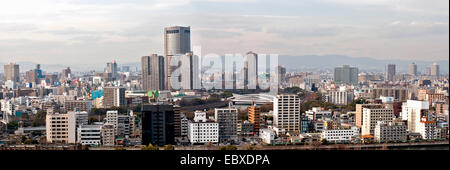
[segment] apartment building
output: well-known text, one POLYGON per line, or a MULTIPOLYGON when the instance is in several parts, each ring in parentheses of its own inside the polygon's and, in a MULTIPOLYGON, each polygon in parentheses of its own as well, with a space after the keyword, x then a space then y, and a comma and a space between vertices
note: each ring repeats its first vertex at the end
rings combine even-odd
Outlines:
POLYGON ((301 119, 300 102, 300 98, 295 94, 284 94, 280 95, 277 95, 274 99, 274 106, 273 104, 274 110, 274 114, 273 118, 274 122, 273 122, 276 127, 284 129, 287 131, 301 131, 301 119))

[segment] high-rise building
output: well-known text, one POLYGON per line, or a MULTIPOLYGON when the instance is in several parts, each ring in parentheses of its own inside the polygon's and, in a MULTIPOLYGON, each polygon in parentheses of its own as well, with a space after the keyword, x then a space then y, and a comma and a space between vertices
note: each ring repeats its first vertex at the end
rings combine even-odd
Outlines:
POLYGON ((193 122, 189 122, 188 129, 188 137, 191 144, 202 143, 218 143, 219 139, 219 124, 206 118, 206 112, 196 111, 195 114, 194 120, 193 122))
POLYGON ((430 68, 431 69, 430 71, 430 75, 435 77, 438 78, 440 77, 440 72, 439 65, 437 63, 433 63, 430 68))
POLYGON ((154 145, 163 146, 169 144, 174 144, 175 140, 174 123, 174 110, 173 105, 162 104, 161 103, 157 104, 146 104, 142 105, 142 113, 141 117, 142 123, 142 144, 145 145, 151 144, 154 145))
POLYGON ((273 115, 274 125, 279 128, 285 129, 287 131, 296 131, 300 132, 301 130, 301 119, 300 100, 299 96, 295 94, 281 94, 283 95, 278 95, 274 98, 273 107, 274 114, 273 115))
POLYGON ((127 90, 123 87, 104 87, 103 90, 104 94, 103 99, 103 105, 105 108, 118 107, 123 107, 126 105, 125 94, 125 90, 127 90))
POLYGON ((231 142, 237 140, 237 123, 238 112, 237 108, 231 106, 231 103, 228 108, 219 109, 215 108, 215 120, 219 125, 219 141, 222 143, 231 142))
POLYGON ((71 78, 71 71, 70 67, 66 67, 68 68, 62 70, 61 82, 62 81, 66 80, 70 78, 71 78))
POLYGON ((417 74, 417 64, 413 63, 409 64, 409 75, 411 75, 416 76, 417 74))
POLYGON ((385 80, 388 81, 394 81, 394 77, 396 74, 396 65, 394 64, 388 64, 386 67, 386 73, 385 80))
POLYGON ((165 33, 164 34, 165 40, 164 38, 165 46, 165 66, 166 86, 164 86, 168 89, 171 89, 170 82, 170 78, 173 70, 174 70, 178 67, 176 66, 171 66, 170 67, 171 63, 172 56, 177 55, 183 55, 191 51, 190 29, 190 27, 187 27, 176 26, 172 27, 167 27, 164 29, 165 33))
POLYGON ((375 134, 374 131, 378 121, 383 121, 386 123, 393 122, 394 118, 395 118, 394 113, 392 108, 386 107, 384 108, 363 108, 363 116, 362 135, 371 135, 373 136, 375 134))
POLYGON ((245 89, 255 89, 257 88, 258 80, 258 54, 255 53, 250 51, 250 52, 247 53, 245 57, 244 70, 244 77, 245 89))
POLYGON ((69 111, 68 113, 67 111, 68 121, 68 143, 72 143, 71 144, 78 142, 77 138, 78 136, 77 132, 77 128, 81 125, 87 125, 88 123, 88 113, 86 112, 73 111, 69 111))
POLYGON ((363 120, 363 109, 366 108, 373 108, 371 109, 379 108, 383 108, 383 105, 381 104, 356 104, 356 109, 355 120, 355 124, 356 126, 361 128, 364 123, 363 120))
POLYGON ((149 91, 150 90, 164 90, 165 88, 165 74, 164 70, 165 65, 164 58, 163 56, 158 56, 157 54, 153 54, 150 56, 144 56, 141 58, 142 74, 142 78, 143 90, 149 91))
POLYGON ((69 127, 68 114, 63 114, 55 113, 47 111, 46 118, 46 141, 49 143, 69 143, 69 127))
POLYGON ((12 63, 4 65, 4 73, 5 81, 11 80, 12 81, 16 83, 20 82, 20 74, 19 65, 14 63, 12 63))
POLYGON ((385 142, 397 142, 406 141, 407 139, 407 127, 405 123, 401 121, 393 122, 386 123, 382 121, 378 121, 374 131, 375 135, 374 134, 374 139, 378 142, 384 143, 385 142))
POLYGON ((420 122, 423 116, 428 116, 429 110, 429 105, 428 101, 409 100, 403 104, 402 113, 402 118, 403 120, 407 120, 408 130, 411 133, 420 133, 420 122))
POLYGON ((254 135, 258 135, 259 133, 260 126, 261 122, 261 116, 260 118, 261 111, 261 107, 257 106, 255 105, 257 104, 254 104, 248 107, 248 118, 249 122, 253 124, 253 129, 254 135))
POLYGON ((106 72, 106 73, 110 73, 112 74, 112 78, 115 79, 117 79, 119 75, 118 74, 118 66, 116 61, 114 60, 112 61, 107 63, 106 72))
POLYGON ((357 67, 350 67, 349 65, 345 65, 342 67, 336 67, 334 71, 334 80, 336 84, 351 84, 353 85, 358 84, 358 74, 359 72, 357 67))

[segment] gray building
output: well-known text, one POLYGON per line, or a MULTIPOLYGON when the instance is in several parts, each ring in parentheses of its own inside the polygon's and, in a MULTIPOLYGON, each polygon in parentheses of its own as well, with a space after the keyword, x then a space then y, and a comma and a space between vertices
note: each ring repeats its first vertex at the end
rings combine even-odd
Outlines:
POLYGON ((215 122, 219 124, 219 142, 223 143, 230 142, 237 140, 237 125, 238 121, 237 120, 238 114, 238 110, 230 105, 228 108, 220 109, 215 108, 215 122))
POLYGON ((349 65, 345 65, 342 67, 336 67, 334 71, 334 80, 336 84, 351 84, 353 85, 358 84, 358 72, 359 72, 357 67, 350 67, 349 65))
POLYGON ((105 108, 118 107, 123 107, 126 105, 125 94, 125 90, 127 90, 123 87, 104 87, 103 89, 104 93, 103 100, 103 105, 105 108))
POLYGON ((10 81, 16 82, 16 83, 20 81, 20 78, 19 73, 20 75, 19 69, 19 65, 14 63, 12 63, 4 65, 4 75, 5 81, 12 80, 10 81))
POLYGON ((386 67, 386 72, 385 81, 394 81, 394 77, 396 73, 396 65, 394 64, 388 64, 386 67))
POLYGON ((150 56, 144 56, 141 58, 142 74, 142 78, 143 90, 148 90, 146 91, 153 90, 164 90, 165 88, 165 74, 164 70, 165 65, 164 58, 163 56, 158 56, 157 54, 153 54, 150 56))
POLYGON ((187 27, 176 26, 172 27, 167 27, 164 29, 165 33, 164 32, 165 52, 165 60, 166 86, 164 86, 168 89, 171 89, 170 84, 170 79, 172 71, 176 69, 178 67, 174 66, 170 66, 170 63, 172 56, 177 55, 183 55, 191 51, 190 29, 190 27, 187 27))
POLYGON ((111 61, 113 62, 108 62, 107 65, 106 69, 106 73, 110 73, 112 74, 112 78, 115 79, 117 79, 119 77, 118 72, 118 68, 117 64, 115 60, 111 61))

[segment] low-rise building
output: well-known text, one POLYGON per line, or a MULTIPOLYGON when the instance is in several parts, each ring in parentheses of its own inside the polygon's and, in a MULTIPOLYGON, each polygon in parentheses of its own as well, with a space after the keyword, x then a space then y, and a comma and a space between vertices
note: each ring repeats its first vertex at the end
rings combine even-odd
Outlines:
POLYGON ((405 122, 401 122, 397 121, 391 122, 378 121, 376 126, 375 129, 375 136, 374 134, 375 141, 380 142, 397 142, 406 141, 407 139, 408 132, 407 131, 407 126, 405 122))
POLYGON ((101 129, 102 125, 80 125, 77 130, 78 130, 78 143, 82 144, 83 145, 101 145, 101 129))
POLYGON ((360 135, 358 127, 354 126, 349 129, 342 129, 324 130, 322 132, 321 139, 324 139, 329 142, 334 142, 339 143, 344 142, 350 142, 354 136, 358 136, 360 135))

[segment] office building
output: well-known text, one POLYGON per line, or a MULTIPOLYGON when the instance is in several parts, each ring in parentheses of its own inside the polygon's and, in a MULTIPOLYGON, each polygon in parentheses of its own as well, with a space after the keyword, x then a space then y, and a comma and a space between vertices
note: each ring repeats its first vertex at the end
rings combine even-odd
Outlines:
POLYGON ((79 143, 83 145, 97 146, 101 145, 101 131, 102 125, 80 125, 77 129, 78 136, 77 141, 77 143, 79 143))
POLYGON ((402 113, 402 120, 407 120, 408 129, 409 133, 420 133, 421 123, 423 115, 424 116, 428 116, 429 112, 429 105, 428 101, 423 101, 409 100, 403 104, 402 113))
POLYGON ((295 94, 280 94, 282 95, 278 95, 274 98, 273 107, 273 121, 275 127, 284 129, 287 131, 296 131, 300 132, 301 130, 301 119, 300 102, 300 98, 295 94))
POLYGON ((418 64, 413 63, 409 64, 409 73, 408 71, 409 75, 415 76, 419 75, 417 73, 417 65, 418 64))
POLYGON ((231 103, 228 108, 220 109, 215 108, 215 122, 219 124, 219 139, 221 143, 225 143, 238 140, 237 139, 237 122, 238 112, 237 108, 231 106, 231 103))
POLYGON ((436 78, 440 78, 440 69, 438 64, 437 63, 433 63, 430 68, 430 75, 435 77, 436 78))
POLYGON ((87 125, 88 123, 88 113, 86 112, 73 111, 69 111, 68 113, 67 111, 68 119, 68 143, 74 144, 75 143, 79 140, 77 140, 78 135, 77 132, 77 128, 82 125, 87 125))
POLYGON ((20 74, 19 65, 14 63, 12 63, 4 65, 4 75, 5 81, 11 80, 12 81, 16 83, 19 83, 20 81, 20 74))
POLYGON ((103 98, 103 105, 105 108, 118 107, 123 107, 126 105, 125 94, 125 90, 127 90, 123 87, 104 87, 103 90, 104 95, 103 98))
POLYGON ((158 56, 157 54, 153 54, 150 56, 144 56, 141 58, 142 74, 142 80, 143 90, 149 91, 152 90, 165 90, 165 74, 164 70, 165 64, 164 57, 162 56, 158 56))
POLYGON ((387 123, 382 121, 378 121, 374 131, 374 137, 375 141, 383 143, 386 142, 402 142, 407 140, 407 136, 408 134, 407 130, 407 126, 404 122, 400 121, 396 121, 387 123))
POLYGON ((101 128, 101 133, 102 145, 105 146, 114 146, 115 144, 115 127, 114 125, 109 123, 105 123, 101 128))
POLYGON ((336 67, 334 70, 334 80, 335 84, 350 84, 354 85, 358 84, 358 74, 359 72, 357 67, 350 67, 349 65, 345 65, 342 67, 336 67))
POLYGON ((244 70, 244 79, 245 89, 255 89, 257 88, 258 80, 258 54, 255 53, 250 51, 250 52, 247 53, 245 57, 244 70))
POLYGON ((261 122, 262 124, 261 117, 261 107, 257 106, 255 105, 257 104, 254 104, 248 107, 248 118, 249 122, 253 125, 253 135, 257 135, 259 134, 260 126, 261 122))
POLYGON ((175 139, 174 124, 174 110, 173 105, 169 105, 160 103, 159 104, 153 103, 155 104, 146 104, 142 105, 142 113, 141 117, 142 125, 142 144, 145 145, 151 144, 155 145, 162 146, 169 144, 174 144, 175 139))
POLYGON ((342 91, 338 90, 336 91, 329 91, 327 95, 326 94, 324 99, 326 103, 327 102, 332 103, 336 105, 346 105, 352 102, 354 98, 354 93, 351 91, 342 91))
POLYGON ((195 114, 194 120, 193 122, 189 122, 188 129, 188 134, 189 142, 192 144, 197 144, 214 143, 218 143, 219 139, 219 124, 213 121, 206 118, 206 112, 197 111, 193 114, 195 114))
POLYGON ((118 66, 115 60, 112 61, 107 63, 106 72, 107 73, 111 73, 111 75, 114 80, 118 79, 119 75, 118 74, 118 66))
POLYGON ((392 122, 395 117, 393 111, 393 109, 388 107, 384 107, 386 108, 363 108, 363 123, 361 133, 362 131, 362 135, 374 135, 374 130, 376 126, 378 121, 383 121, 387 123, 392 122))
POLYGON ((395 100, 403 102, 409 99, 408 96, 408 89, 404 88, 375 88, 373 89, 372 90, 372 98, 380 98, 381 96, 390 97, 394 97, 395 100))
POLYGON ((187 27, 176 26, 172 27, 166 27, 164 30, 165 53, 165 73, 166 77, 165 81, 166 81, 165 87, 168 89, 171 89, 170 83, 172 71, 176 69, 178 67, 176 66, 170 66, 170 62, 172 58, 172 56, 179 55, 183 55, 191 51, 190 29, 190 27, 187 27))
POLYGON ((357 127, 362 128, 363 123, 364 125, 363 116, 363 109, 365 108, 369 108, 373 109, 378 108, 383 108, 385 107, 381 104, 356 104, 356 109, 355 120, 355 124, 357 127))
POLYGON ((63 81, 71 78, 71 71, 70 67, 66 67, 68 68, 62 70, 61 81, 63 81))
POLYGON ((69 124, 68 118, 68 114, 63 114, 55 113, 48 111, 47 110, 46 119, 46 141, 49 143, 65 143, 65 144, 69 143, 69 132, 69 128, 68 124, 69 124))
POLYGON ((352 127, 348 129, 334 129, 328 130, 330 129, 323 130, 321 134, 321 138, 326 140, 327 142, 336 143, 343 143, 350 142, 352 139, 352 137, 358 136, 360 135, 358 127, 352 127))
POLYGON ((64 105, 66 111, 85 111, 90 112, 92 108, 92 101, 90 100, 65 100, 64 105))
POLYGON ((394 81, 394 77, 396 74, 396 65, 394 64, 388 64, 386 67, 386 72, 385 81, 389 81, 393 82, 394 81))

